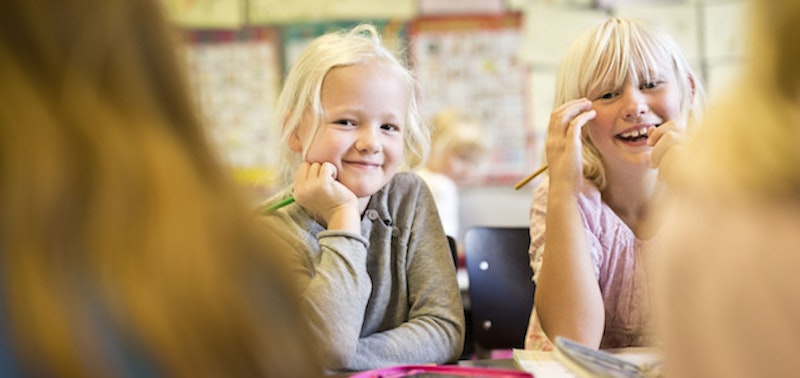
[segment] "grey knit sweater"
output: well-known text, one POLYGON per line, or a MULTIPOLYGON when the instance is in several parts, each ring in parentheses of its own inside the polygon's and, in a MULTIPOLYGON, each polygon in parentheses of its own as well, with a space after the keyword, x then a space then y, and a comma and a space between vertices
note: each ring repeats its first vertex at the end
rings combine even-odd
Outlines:
MULTIPOLYGON (((303 291, 312 330, 321 344, 327 368, 332 371, 363 370, 401 364, 442 363, 457 359, 462 350, 464 335, 463 307, 456 279, 454 262, 432 196, 423 181, 415 173, 399 173, 383 188, 372 196, 361 220, 361 234, 341 231, 328 231, 298 205, 284 207, 265 219, 276 229, 285 231, 284 235, 294 247, 292 259, 303 291)), ((271 199, 277 201, 288 196, 291 189, 286 189, 271 199)))

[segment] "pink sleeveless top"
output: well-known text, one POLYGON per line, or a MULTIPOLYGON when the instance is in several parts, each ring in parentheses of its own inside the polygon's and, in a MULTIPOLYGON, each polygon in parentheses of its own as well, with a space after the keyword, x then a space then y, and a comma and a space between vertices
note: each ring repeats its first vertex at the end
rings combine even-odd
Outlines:
MULTIPOLYGON (((602 201, 600 192, 592 181, 585 180, 578 202, 586 232, 594 269, 605 306, 605 327, 600 348, 616 348, 636 346, 647 346, 651 344, 650 321, 651 316, 649 295, 648 266, 646 259, 646 248, 647 243, 637 238, 629 227, 602 201)), ((531 264, 534 273, 533 280, 537 281, 544 251, 545 219, 549 179, 545 179, 536 190, 532 202, 530 212, 530 226, 531 242, 529 251, 531 264)), ((541 328, 534 304, 526 337, 525 349, 552 350, 552 345, 541 328)))

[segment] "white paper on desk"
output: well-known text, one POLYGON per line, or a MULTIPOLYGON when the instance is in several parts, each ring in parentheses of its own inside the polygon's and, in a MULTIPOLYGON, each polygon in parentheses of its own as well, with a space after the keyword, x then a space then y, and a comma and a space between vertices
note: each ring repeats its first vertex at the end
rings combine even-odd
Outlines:
MULTIPOLYGON (((536 351, 530 350, 514 349, 513 354, 514 362, 522 369, 532 374, 537 378, 552 378, 579 377, 555 359, 554 352, 536 351)), ((657 352, 652 348, 622 348, 608 351, 622 359, 640 366, 651 365, 657 364, 660 358, 657 352)))
POLYGON ((550 352, 514 349, 513 352, 514 361, 520 368, 532 374, 537 378, 555 378, 578 377, 560 363, 553 358, 553 353, 550 352))

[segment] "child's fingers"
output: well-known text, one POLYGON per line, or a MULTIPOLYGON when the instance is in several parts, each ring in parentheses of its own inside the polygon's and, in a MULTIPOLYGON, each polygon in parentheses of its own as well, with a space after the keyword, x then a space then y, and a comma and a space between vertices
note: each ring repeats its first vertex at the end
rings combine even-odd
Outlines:
POLYGON ((549 131, 553 133, 561 133, 562 136, 575 117, 590 109, 592 104, 589 100, 583 98, 581 99, 571 100, 555 109, 551 114, 549 131))
POLYGON ((320 163, 319 163, 313 162, 315 163, 306 163, 308 164, 308 168, 307 173, 305 179, 306 184, 310 184, 316 180, 319 176, 321 167, 320 163))
POLYGON ((572 119, 568 126, 567 131, 568 136, 571 136, 579 140, 581 135, 581 131, 583 127, 591 120, 595 118, 597 112, 593 109, 586 111, 581 113, 572 119))
MULTIPOLYGON (((679 129, 675 127, 669 127, 662 130, 657 130, 657 132, 654 136, 653 149, 651 152, 650 165, 653 168, 658 168, 662 166, 662 160, 668 155, 675 153, 676 147, 680 145, 684 138, 684 133, 679 129)), ((650 137, 648 137, 648 144, 650 144, 650 137)))
POLYGON ((647 145, 651 146, 655 146, 655 145, 660 139, 671 127, 671 125, 674 125, 674 121, 668 121, 658 126, 650 126, 648 129, 648 134, 647 145))
POLYGON ((296 184, 302 182, 306 181, 308 177, 311 164, 307 163, 308 162, 304 162, 299 165, 299 166, 297 170, 294 175, 296 184))
POLYGON ((338 174, 338 171, 335 165, 329 162, 325 162, 321 164, 320 171, 320 175, 323 177, 330 177, 334 179, 336 179, 338 174))

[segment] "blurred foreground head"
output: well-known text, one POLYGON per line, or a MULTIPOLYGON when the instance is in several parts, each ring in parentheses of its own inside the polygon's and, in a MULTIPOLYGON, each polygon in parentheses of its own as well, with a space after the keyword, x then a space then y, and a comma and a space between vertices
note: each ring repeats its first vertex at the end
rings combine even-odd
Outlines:
POLYGON ((173 34, 156 0, 3 0, 0 7, 0 215, 0 376, 314 376, 320 372, 306 334, 294 289, 286 279, 281 257, 286 247, 256 226, 244 200, 210 149, 186 85, 173 34))
POLYGON ((800 370, 800 328, 797 321, 800 316, 800 197, 800 68, 800 1, 752 0, 748 3, 748 50, 743 72, 722 98, 709 108, 708 116, 691 137, 677 161, 675 175, 669 184, 673 200, 667 207, 660 256, 664 261, 658 282, 666 357, 671 377, 730 377, 781 376, 800 370))

